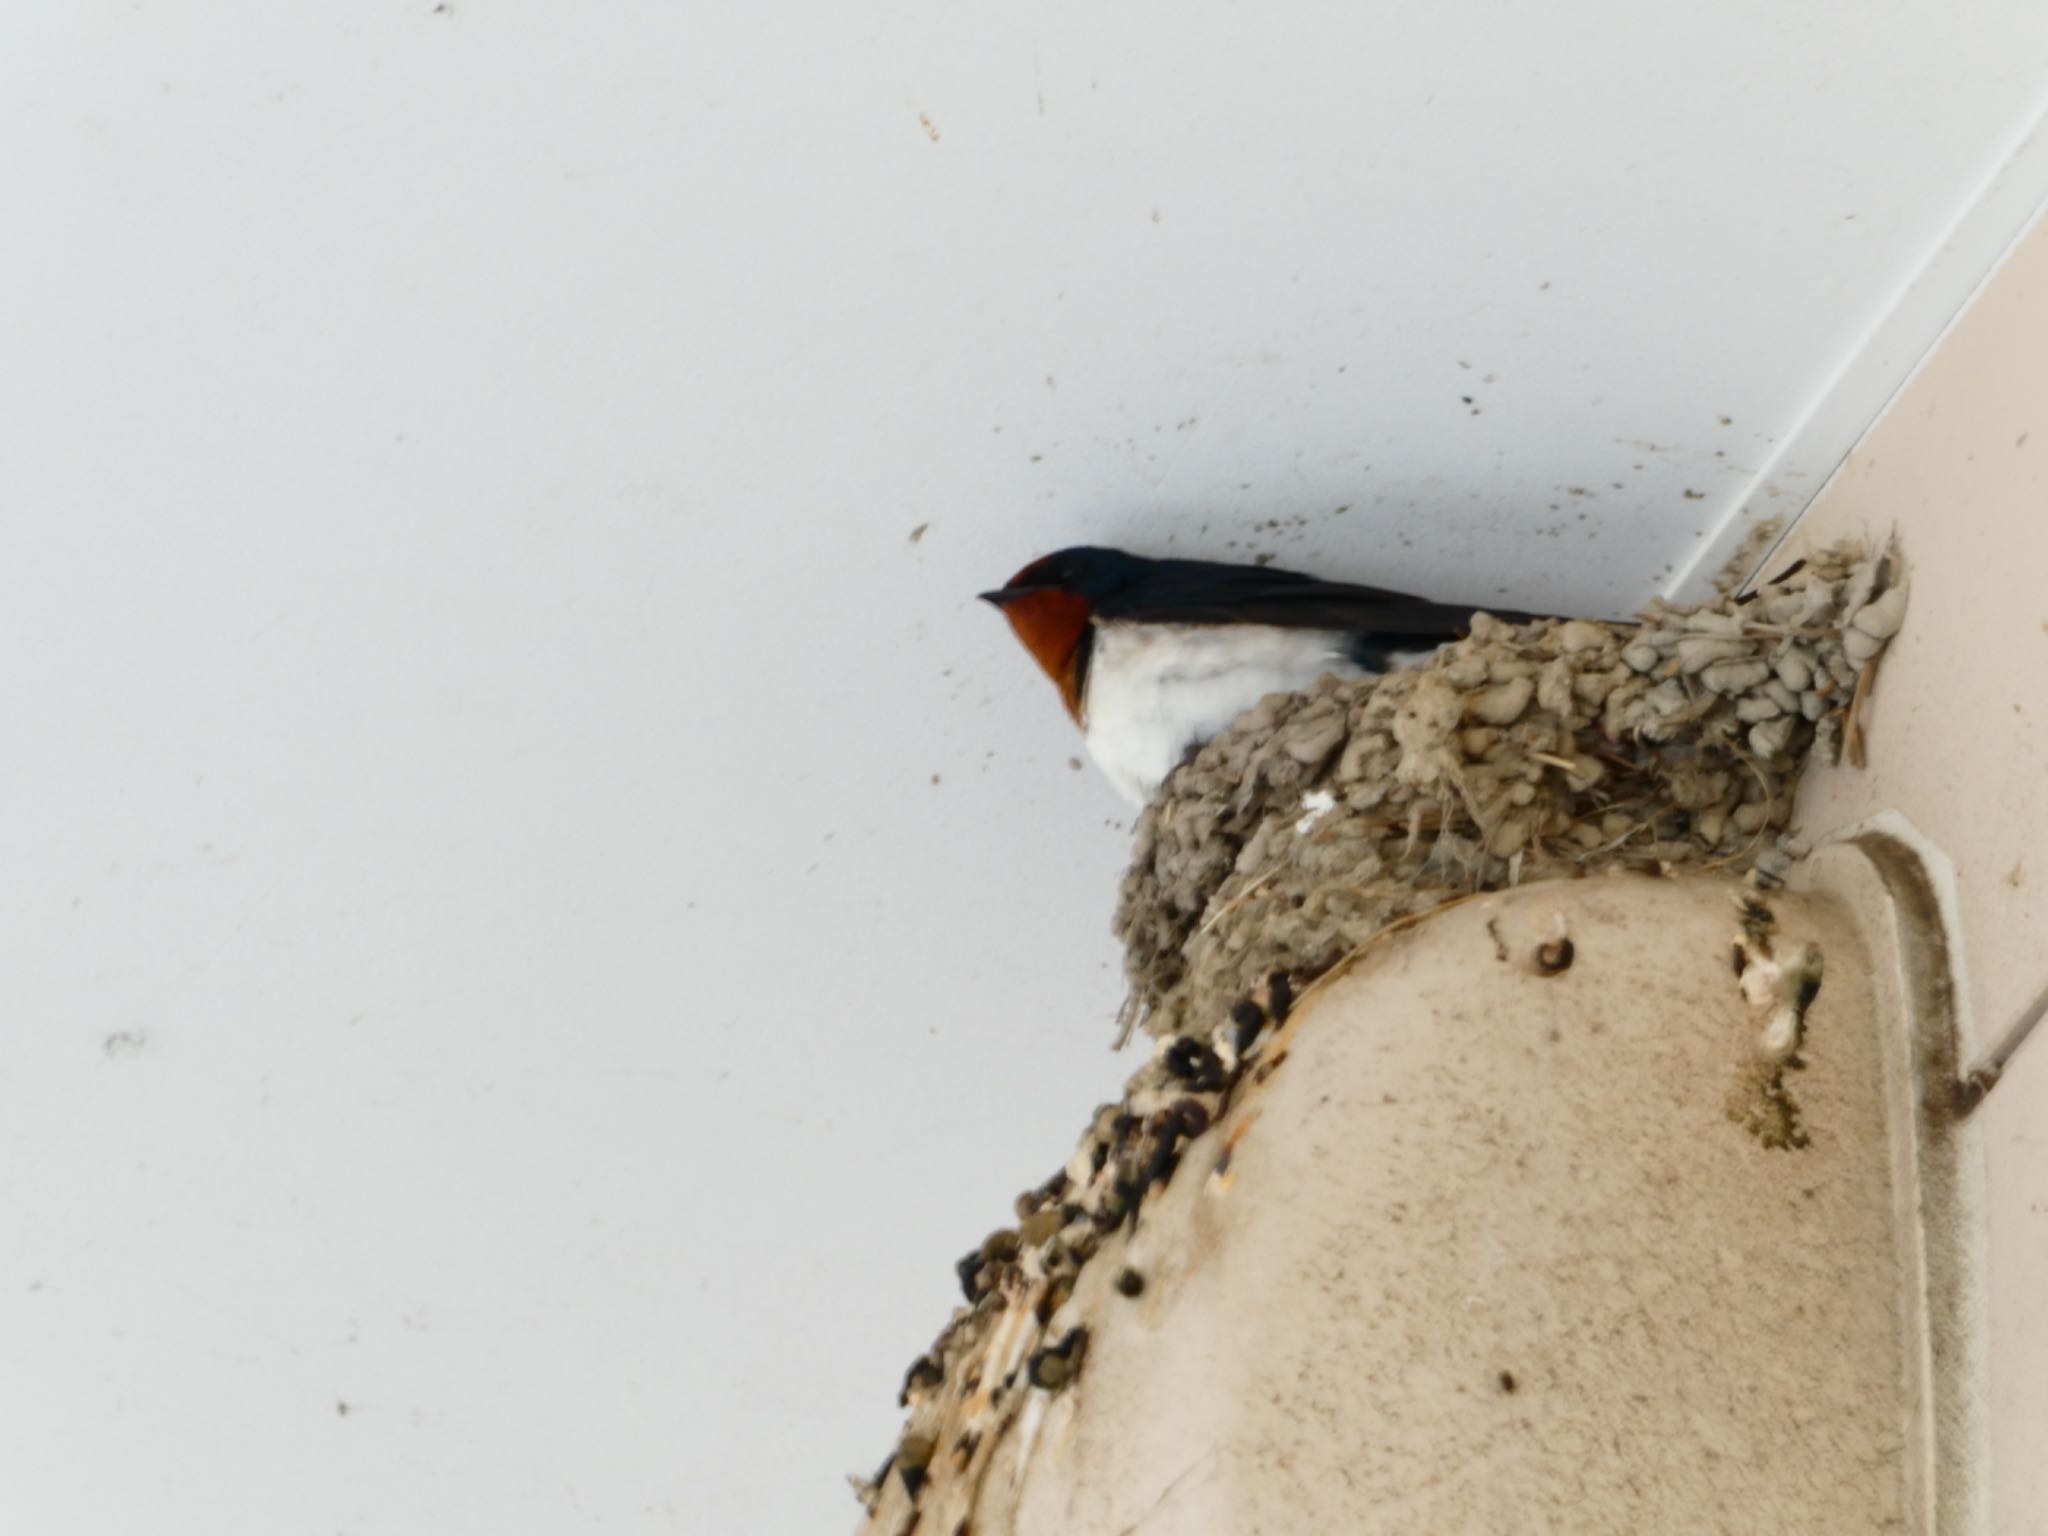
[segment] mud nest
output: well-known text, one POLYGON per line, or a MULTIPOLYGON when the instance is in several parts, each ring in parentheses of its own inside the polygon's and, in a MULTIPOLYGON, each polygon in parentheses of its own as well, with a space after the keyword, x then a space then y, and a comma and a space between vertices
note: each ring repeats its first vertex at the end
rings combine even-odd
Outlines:
POLYGON ((1265 698, 1174 773, 1141 816, 1115 919, 1130 990, 1125 1019, 1161 1036, 1203 1033, 1275 971, 1305 983, 1391 923, 1465 894, 1614 867, 1747 869, 1779 858, 1799 775, 1812 755, 1860 757, 1856 710, 1880 652, 1903 620, 1906 590, 1898 556, 1840 545, 1797 565, 1757 590, 1692 607, 1654 603, 1636 624, 1550 619, 1517 626, 1476 614, 1471 633, 1417 667, 1374 677, 1324 680, 1309 692, 1265 698))

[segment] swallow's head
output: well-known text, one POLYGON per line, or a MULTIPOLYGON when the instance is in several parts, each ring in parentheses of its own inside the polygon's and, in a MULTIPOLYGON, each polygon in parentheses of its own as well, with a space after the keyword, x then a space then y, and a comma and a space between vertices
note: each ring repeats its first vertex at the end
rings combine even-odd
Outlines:
POLYGON ((1135 557, 1113 549, 1074 546, 1037 559, 1017 572, 1003 587, 979 595, 1002 611, 1018 638, 1059 689, 1070 716, 1080 722, 1091 621, 1097 600, 1126 588, 1138 578, 1143 563, 1135 557))
POLYGON ((1000 589, 980 595, 1001 607, 1013 599, 1052 589, 1095 600, 1122 592, 1139 583, 1148 566, 1156 564, 1120 550, 1078 545, 1054 552, 1035 560, 1019 571, 1000 589))

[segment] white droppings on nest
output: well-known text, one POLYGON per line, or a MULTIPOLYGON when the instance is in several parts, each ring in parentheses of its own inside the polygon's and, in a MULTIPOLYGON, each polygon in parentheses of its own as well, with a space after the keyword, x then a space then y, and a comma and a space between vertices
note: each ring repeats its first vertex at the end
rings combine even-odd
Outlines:
POLYGON ((1306 834, 1327 814, 1336 808, 1336 798, 1327 791, 1317 790, 1309 793, 1303 797, 1302 808, 1305 814, 1294 824, 1297 835, 1306 834))
POLYGON ((1014 1431, 1017 1447, 1011 1470, 1012 1489, 1021 1482, 1028 1469, 1044 1419, 1049 1399, 1044 1394, 1032 1393, 1019 1415, 1019 1420, 1014 1431))
POLYGON ((1810 1145, 1801 1108, 1787 1077, 1805 1067, 1801 1054, 1807 1036, 1807 1013, 1821 990, 1825 958, 1817 945, 1805 943, 1794 954, 1779 953, 1775 917, 1766 896, 1780 881, 1782 868, 1761 865, 1753 870, 1738 904, 1740 924, 1733 940, 1733 960, 1740 993, 1760 1022, 1750 1058, 1738 1070, 1727 1100, 1727 1115, 1769 1149, 1795 1151, 1810 1145))
POLYGON ((1837 546, 1755 592, 1690 608, 1655 602, 1636 625, 1553 619, 1515 627, 1478 613, 1469 635, 1417 668, 1360 679, 1324 678, 1306 692, 1265 698, 1172 775, 1140 819, 1116 919, 1131 991, 1125 1015, 1161 1035, 1205 1030, 1270 971, 1316 976, 1380 929, 1459 894, 1610 867, 1658 870, 1687 865, 1744 871, 1769 852, 1789 821, 1794 787, 1814 752, 1831 761, 1858 740, 1856 713, 1878 652, 1903 621, 1907 590, 1898 554, 1837 546))
POLYGON ((1745 1001, 1764 1018, 1756 1046, 1759 1060, 1778 1066, 1792 1059, 1801 1044, 1806 1007, 1819 986, 1823 972, 1823 955, 1818 947, 1809 943, 1789 961, 1752 953, 1739 937, 1746 959, 1740 983, 1745 1001))

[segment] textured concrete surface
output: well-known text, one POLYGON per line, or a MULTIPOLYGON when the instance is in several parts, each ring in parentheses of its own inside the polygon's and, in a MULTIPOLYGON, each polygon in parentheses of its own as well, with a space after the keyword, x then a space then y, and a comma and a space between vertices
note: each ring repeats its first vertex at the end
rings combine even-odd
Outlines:
POLYGON ((1238 1532, 1862 1532, 1909 1528, 1899 1364, 1905 1341, 1894 1232, 1881 1031, 1866 958, 1843 908, 1817 897, 1776 897, 1779 953, 1818 944, 1827 978, 1809 1014, 1804 1069, 1788 1076, 1811 1140, 1800 1150, 1768 1150, 1732 1119, 1763 1022, 1732 973, 1733 881, 1619 876, 1531 886, 1457 906, 1389 941, 1305 1003, 1290 1026, 1286 1060, 1199 1147, 1114 1261, 1090 1265, 1079 1298, 1092 1330, 1087 1369, 992 1465, 973 1528, 1024 1533, 1238 1532), (1545 976, 1534 951, 1563 931, 1574 943, 1569 969, 1545 976), (1135 1299, 1110 1284, 1126 1265, 1146 1280, 1135 1299))

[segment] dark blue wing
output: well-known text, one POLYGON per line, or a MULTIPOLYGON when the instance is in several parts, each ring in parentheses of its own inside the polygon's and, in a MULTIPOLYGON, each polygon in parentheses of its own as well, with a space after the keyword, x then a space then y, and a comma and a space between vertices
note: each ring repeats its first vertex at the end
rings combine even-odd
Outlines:
POLYGON ((1384 648, 1401 649, 1405 643, 1431 646, 1469 629, 1472 614, 1480 608, 1508 622, 1525 622, 1532 615, 1475 603, 1441 603, 1404 593, 1324 579, 1269 567, 1176 559, 1138 561, 1139 570, 1121 589, 1097 595, 1092 604, 1100 619, 1176 623, 1259 623, 1290 627, 1342 630, 1367 635, 1384 648))

